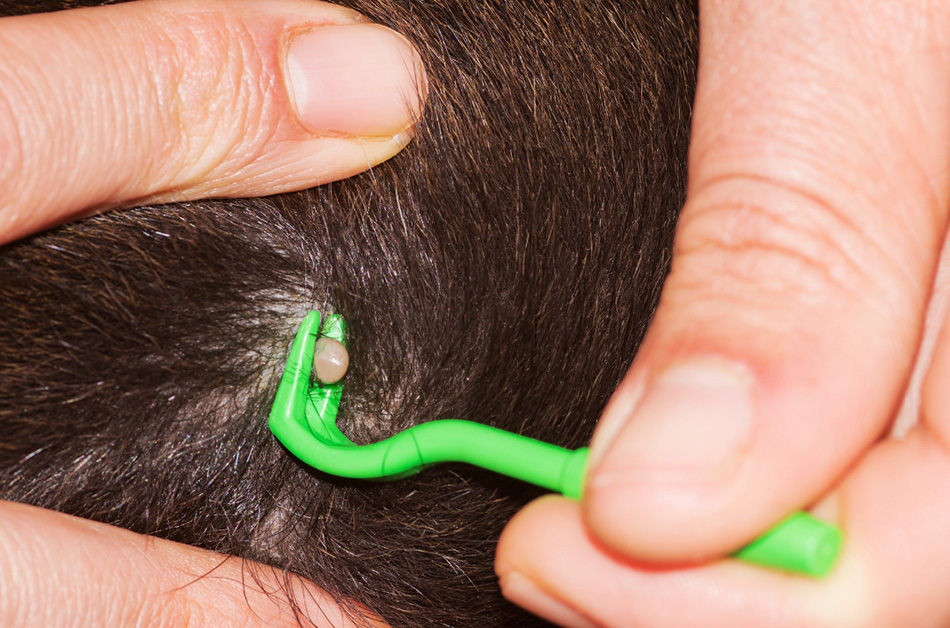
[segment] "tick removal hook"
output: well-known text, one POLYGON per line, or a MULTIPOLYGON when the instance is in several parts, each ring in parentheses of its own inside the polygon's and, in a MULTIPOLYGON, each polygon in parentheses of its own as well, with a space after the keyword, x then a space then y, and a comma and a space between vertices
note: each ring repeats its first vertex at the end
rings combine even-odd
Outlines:
MULTIPOLYGON (((406 477, 434 464, 445 462, 464 462, 531 483, 573 499, 581 499, 588 457, 588 448, 571 450, 471 421, 448 419, 419 424, 382 441, 367 445, 356 445, 338 429, 336 422, 342 394, 342 383, 324 385, 310 383, 316 339, 323 336, 345 343, 346 324, 340 315, 328 315, 321 329, 321 315, 314 310, 304 318, 294 340, 269 418, 269 427, 282 444, 301 461, 326 474, 357 479, 392 480, 406 477)), ((738 560, 821 578, 831 570, 839 554, 842 538, 839 529, 804 512, 797 512, 778 523, 763 535, 732 555, 738 560)))

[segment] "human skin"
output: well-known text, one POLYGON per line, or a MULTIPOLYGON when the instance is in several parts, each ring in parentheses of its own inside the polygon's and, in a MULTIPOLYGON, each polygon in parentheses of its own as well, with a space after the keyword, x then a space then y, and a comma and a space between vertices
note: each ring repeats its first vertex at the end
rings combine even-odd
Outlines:
POLYGON ((950 498, 945 485, 950 468, 950 364, 948 228, 950 149, 950 9, 939 3, 772 2, 700 2, 700 70, 691 146, 688 197, 677 232, 673 266, 646 342, 606 411, 592 445, 593 462, 582 504, 547 497, 530 505, 512 521, 501 540, 495 565, 507 597, 564 626, 945 626, 950 620, 950 498), (827 580, 814 581, 718 560, 794 509, 809 507, 844 528, 845 546, 838 566, 827 580), (885 437, 899 421, 901 438, 885 437))
POLYGON ((268 3, 266 13, 254 2, 206 2, 197 10, 189 3, 170 0, 0 19, 0 81, 5 87, 0 104, 0 192, 5 200, 0 211, 0 244, 76 217, 115 207, 209 197, 259 196, 307 188, 359 173, 397 153, 407 142, 422 99, 417 86, 425 84, 420 62, 406 39, 348 9, 329 4, 291 0, 268 3))
MULTIPOLYGON (((425 83, 416 53, 406 39, 388 29, 370 24, 356 13, 329 4, 291 0, 268 3, 266 12, 249 2, 191 4, 172 0, 0 19, 0 198, 0 244, 76 217, 131 204, 221 196, 254 196, 311 187, 360 172, 398 152, 408 142, 423 99, 417 87, 425 83)), ((310 583, 273 568, 19 504, 0 501, 0 625, 132 625, 205 626, 298 625, 299 614, 324 627, 355 625, 328 595, 310 583)))
MULTIPOLYGON (((717 41, 744 41, 729 29, 741 28, 746 35, 763 31, 757 45, 748 45, 737 51, 734 45, 725 50, 713 48, 712 54, 707 41, 704 43, 704 80, 710 87, 701 88, 697 114, 697 141, 694 143, 692 188, 690 206, 686 209, 677 252, 677 262, 663 308, 657 318, 658 326, 651 333, 651 342, 635 366, 632 377, 640 377, 670 356, 684 357, 697 347, 711 347, 726 355, 725 345, 729 345, 728 362, 740 363, 740 366, 727 366, 721 370, 728 372, 751 373, 751 382, 765 380, 767 375, 777 382, 765 392, 779 400, 768 402, 785 407, 789 393, 782 388, 784 382, 780 375, 808 377, 806 383, 820 381, 812 378, 826 374, 835 376, 828 380, 828 386, 843 386, 844 393, 850 397, 839 399, 836 391, 832 404, 824 408, 827 395, 824 382, 820 391, 813 392, 810 397, 815 408, 806 404, 809 394, 804 401, 796 401, 799 405, 786 411, 785 416, 795 416, 792 410, 808 411, 803 416, 813 423, 809 432, 808 425, 794 425, 795 429, 803 432, 788 442, 783 440, 771 449, 764 447, 757 457, 766 458, 775 466, 766 468, 762 474, 763 486, 745 487, 736 482, 743 490, 735 490, 734 501, 740 508, 725 508, 708 494, 711 491, 691 490, 689 486, 662 486, 662 495, 670 495, 671 490, 683 492, 687 498, 678 501, 690 511, 670 513, 664 509, 670 502, 656 498, 655 503, 651 503, 649 489, 645 496, 638 494, 636 499, 619 498, 613 492, 631 490, 626 480, 598 486, 596 470, 588 494, 588 526, 606 542, 614 545, 621 555, 628 554, 652 560, 681 561, 684 557, 715 557, 751 536, 769 522, 790 509, 816 498, 843 468, 847 467, 870 442, 890 417, 883 418, 868 408, 892 396, 891 405, 896 405, 903 382, 906 381, 914 355, 893 362, 877 361, 884 358, 900 357, 903 352, 914 354, 924 309, 923 303, 915 316, 905 310, 895 313, 873 309, 870 315, 863 312, 867 302, 884 301, 885 306, 896 304, 907 305, 897 297, 910 297, 910 303, 926 302, 928 273, 931 279, 936 266, 936 251, 929 244, 941 240, 946 230, 946 216, 939 213, 945 204, 944 188, 938 187, 933 213, 933 231, 929 237, 926 234, 913 232, 915 245, 923 242, 925 246, 896 246, 908 259, 898 258, 913 269, 921 272, 917 275, 905 273, 917 280, 910 282, 913 285, 901 286, 903 291, 894 289, 894 284, 899 283, 895 276, 903 274, 893 268, 879 268, 887 265, 876 257, 870 260, 868 275, 878 270, 884 270, 882 278, 872 276, 884 282, 880 286, 863 275, 845 294, 850 294, 853 301, 858 295, 862 300, 850 310, 847 302, 840 304, 841 308, 826 309, 829 304, 837 305, 841 283, 833 286, 821 285, 821 271, 813 275, 801 269, 822 268, 821 264, 830 264, 829 268, 835 269, 834 263, 840 252, 832 246, 835 243, 825 242, 829 250, 824 250, 813 240, 804 240, 813 250, 794 255, 795 249, 784 249, 777 256, 775 247, 764 246, 765 244, 777 244, 767 240, 771 230, 763 227, 776 217, 765 212, 772 207, 787 209, 790 203, 798 214, 800 204, 804 206, 804 218, 813 218, 819 225, 824 216, 825 207, 852 207, 848 199, 838 199, 836 195, 823 191, 825 196, 836 196, 812 208, 810 203, 814 200, 801 194, 802 180, 790 181, 775 177, 771 171, 766 175, 757 171, 766 166, 784 170, 785 165, 767 164, 768 160, 763 160, 763 152, 774 145, 781 147, 783 138, 768 137, 771 133, 794 131, 796 134, 807 130, 804 124, 787 126, 773 124, 783 112, 775 112, 778 105, 798 101, 798 97, 809 94, 800 85, 780 85, 780 91, 761 101, 761 87, 755 87, 755 96, 760 97, 755 110, 750 113, 742 105, 747 103, 729 102, 738 95, 723 93, 716 86, 729 81, 709 74, 718 71, 727 74, 734 68, 743 81, 734 80, 733 87, 741 87, 751 81, 752 85, 760 85, 751 79, 759 78, 765 84, 780 78, 773 75, 776 68, 785 68, 785 74, 794 74, 794 64, 789 63, 789 59, 799 59, 800 49, 782 49, 781 42, 786 40, 775 36, 776 23, 793 32, 784 36, 795 40, 803 34, 798 29, 803 24, 807 26, 810 18, 813 40, 797 43, 812 53, 815 37, 824 41, 824 30, 831 24, 842 23, 823 13, 834 10, 837 4, 810 8, 821 15, 812 16, 783 15, 784 22, 769 11, 758 8, 734 23, 723 17, 724 23, 714 26, 712 44, 717 41), (748 240, 732 243, 726 252, 714 245, 722 241, 721 223, 748 223, 751 234, 748 240), (797 337, 792 348, 807 347, 809 351, 825 349, 812 356, 815 363, 801 363, 801 356, 778 355, 773 358, 771 352, 783 347, 781 340, 797 333, 797 337), (822 420, 836 420, 835 426, 842 416, 853 417, 855 425, 842 425, 840 429, 820 431, 824 442, 813 443, 815 429, 822 426, 822 420), (868 343, 868 339, 905 345, 872 349, 872 358, 867 353, 850 351, 847 342, 868 343), (806 442, 809 455, 813 449, 817 457, 817 468, 800 472, 803 465, 795 455, 795 446, 803 447, 806 442), (712 284, 716 291, 706 293, 710 266, 718 271, 720 267, 732 271, 725 275, 713 273, 714 277, 725 277, 712 284), (786 289, 790 286, 800 287, 798 282, 815 291, 809 293, 813 298, 803 304, 795 291, 786 289), (711 523, 709 536, 695 536, 695 516, 711 523), (703 171, 704 162, 720 168, 727 163, 731 172, 707 174, 705 178, 696 174, 703 171), (737 203, 733 197, 722 199, 729 192, 743 199, 741 208, 754 208, 739 219, 734 218, 737 203), (775 323, 779 329, 760 329, 764 316, 778 315, 775 323), (707 310, 690 313, 689 304, 704 299, 707 310), (894 371, 901 371, 897 376, 878 368, 876 364, 894 365, 894 371), (762 267, 774 272, 768 272, 768 282, 762 282, 762 275, 757 273, 762 267), (788 466, 803 475, 786 478, 788 466), (778 48, 762 58, 762 46, 778 48), (854 360, 852 372, 842 367, 842 362, 854 360), (919 268, 925 268, 928 255, 935 258, 928 271, 919 268), (808 323, 827 325, 828 329, 811 329, 808 323), (671 538, 677 529, 688 533, 681 538, 671 538), (637 511, 629 512, 620 507, 629 502, 637 511), (647 520, 646 515, 657 517, 656 521, 664 523, 663 526, 647 520), (834 318, 834 313, 846 312, 848 317, 834 318), (870 415, 875 422, 873 425, 864 424, 870 415), (722 109, 717 108, 723 104, 715 99, 717 96, 726 101, 722 109), (717 308, 708 308, 709 303, 721 303, 717 308), (717 185, 708 185, 709 179, 721 182, 717 185), (771 500, 764 500, 761 495, 767 492, 771 500), (698 241, 712 246, 696 247, 698 241), (721 320, 715 320, 717 311, 721 312, 721 320), (694 273, 701 271, 702 282, 694 273), (842 383, 842 372, 849 378, 842 383), (759 175, 749 181, 750 173, 759 175), (712 111, 705 119, 703 111, 712 111), (729 186, 739 186, 738 190, 730 190, 729 186), (703 127, 708 135, 703 141, 703 127), (706 123, 705 120, 715 120, 716 124, 706 123), (771 61, 779 56, 781 63, 771 61), (716 209, 717 211, 704 212, 703 209, 716 209), (733 59, 730 55, 738 55, 740 59, 733 59), (741 307, 732 309, 732 305, 739 304, 741 307), (866 399, 863 393, 872 392, 866 399), (687 333, 679 335, 684 327, 687 333), (802 264, 803 259, 811 264, 802 264), (749 272, 734 272, 736 269, 749 272), (607 513, 598 513, 598 508, 607 513), (760 501, 756 501, 756 490, 760 501), (814 210, 814 217, 808 211, 814 210)), ((624 562, 604 564, 599 548, 582 544, 585 535, 580 512, 574 506, 551 499, 537 504, 514 523, 501 548, 499 569, 506 583, 506 588, 515 599, 551 617, 551 609, 538 606, 537 598, 529 599, 524 582, 536 581, 545 591, 558 592, 568 600, 568 613, 579 611, 605 624, 630 625, 635 620, 659 622, 658 625, 687 625, 690 620, 707 626, 718 618, 727 625, 738 625, 745 621, 751 625, 768 625, 769 621, 786 621, 790 625, 814 624, 816 622, 858 624, 863 618, 879 626, 881 621, 890 621, 891 616, 882 614, 890 608, 895 609, 892 623, 899 623, 897 619, 908 619, 911 625, 926 625, 929 620, 939 624, 938 608, 927 604, 932 601, 943 582, 931 577, 921 594, 931 598, 920 600, 919 608, 928 613, 921 622, 915 622, 916 617, 898 616, 903 607, 892 606, 884 609, 886 603, 902 605, 915 600, 908 597, 905 579, 899 588, 888 589, 868 575, 882 571, 884 565, 888 571, 902 564, 887 554, 886 549, 904 548, 904 538, 900 534, 890 544, 879 539, 876 546, 863 539, 887 536, 889 539, 894 531, 905 527, 890 510, 897 499, 926 499, 927 507, 940 507, 939 494, 927 495, 923 490, 920 495, 903 489, 907 485, 926 487, 928 484, 919 484, 916 474, 922 470, 921 476, 942 471, 937 463, 937 455, 928 467, 926 454, 934 451, 933 442, 939 433, 935 427, 924 428, 899 445, 880 448, 886 452, 923 438, 924 444, 901 456, 892 455, 884 461, 890 460, 893 468, 883 470, 898 473, 893 477, 907 481, 892 483, 896 488, 889 493, 882 488, 889 485, 873 483, 882 480, 872 474, 869 478, 860 474, 861 466, 842 488, 838 512, 848 514, 847 520, 842 519, 849 537, 848 553, 840 573, 821 590, 828 592, 812 594, 798 589, 812 586, 810 583, 788 584, 787 579, 746 571, 731 564, 688 571, 673 571, 656 578, 655 574, 647 575, 630 568, 624 562), (505 556, 510 556, 513 548, 524 555, 539 547, 536 543, 557 541, 562 548, 561 557, 570 559, 575 576, 583 575, 589 580, 575 584, 572 595, 575 597, 569 598, 553 585, 562 571, 558 569, 562 565, 541 564, 538 570, 530 571, 526 566, 534 563, 517 563, 523 574, 519 583, 517 577, 511 577, 511 570, 505 571, 505 556), (866 590, 875 595, 874 603, 881 604, 882 609, 866 608, 867 600, 860 599, 866 590), (855 604, 866 606, 857 614, 845 603, 854 599, 855 604), (851 493, 843 490, 860 478, 866 477, 851 493), (734 605, 724 609, 714 605, 728 598, 734 605), (776 620, 775 604, 782 604, 784 614, 776 620), (675 614, 689 612, 691 615, 678 622, 675 614), (837 589, 830 588, 843 577, 846 583, 837 589), (594 572, 577 569, 577 565, 590 566, 594 572), (857 558, 849 558, 864 546, 864 553, 859 553, 857 558), (605 582, 617 583, 615 588, 604 587, 605 582), (581 585, 595 586, 597 590, 592 592, 581 585), (637 603, 652 593, 653 599, 637 603), (526 529, 534 538, 524 538, 526 529), (912 458, 914 465, 901 464, 912 458), (514 591, 521 586, 521 598, 514 591), (874 552, 884 551, 883 559, 874 552), (615 597, 604 600, 605 594, 615 597), (929 434, 930 446, 925 445, 929 434), (877 597, 879 587, 883 592, 877 597), (860 522, 867 522, 862 529, 860 522), (623 602, 618 602, 623 593, 623 602), (729 613, 733 613, 731 623, 729 613)), ((116 179, 107 185, 99 183, 103 177, 107 181, 118 168, 120 173, 125 160, 108 160, 105 166, 91 173, 81 172, 73 181, 84 185, 87 180, 95 183, 80 207, 57 205, 57 211, 44 211, 40 216, 43 220, 31 222, 23 217, 23 212, 8 211, 6 215, 11 220, 9 239, 73 215, 113 205, 120 205, 145 198, 149 200, 164 200, 206 193, 243 194, 266 193, 277 189, 293 189, 298 183, 303 187, 319 183, 319 180, 303 180, 312 168, 301 168, 300 179, 284 179, 285 167, 290 168, 296 164, 273 166, 272 170, 259 173, 253 170, 262 163, 267 168, 268 160, 245 165, 249 170, 232 180, 230 167, 193 172, 183 179, 159 177, 161 185, 139 189, 125 198, 122 192, 129 183, 143 180, 134 176, 116 179), (279 181, 289 181, 291 186, 286 188, 273 187, 262 182, 267 176, 276 176, 279 181), (202 177, 209 176, 214 185, 208 185, 202 177), (251 180, 244 177, 253 173, 251 180), (170 180, 177 185, 169 185, 170 180)), ((886 188, 873 194, 871 206, 881 209, 866 216, 852 217, 852 222, 862 226, 863 220, 879 219, 895 230, 881 229, 877 236, 900 239, 908 236, 893 225, 895 215, 903 220, 914 217, 918 212, 915 203, 917 184, 905 180, 886 182, 901 170, 901 164, 895 164, 899 150, 890 150, 897 146, 908 151, 926 152, 929 146, 937 154, 946 143, 942 131, 945 121, 927 127, 926 143, 910 142, 901 132, 890 143, 882 141, 874 145, 881 151, 873 156, 882 158, 874 166, 886 174, 868 181, 886 188), (895 206, 903 211, 892 213, 895 206)), ((813 184, 812 176, 817 176, 828 185, 839 185, 855 194, 855 171, 847 170, 843 183, 832 174, 841 175, 841 165, 850 163, 840 154, 825 145, 816 157, 821 168, 810 162, 812 171, 804 179, 813 184), (852 186, 845 185, 849 180, 852 186)), ((860 145, 863 149, 867 141, 862 133, 857 133, 860 116, 851 119, 853 109, 830 120, 825 120, 810 105, 795 120, 815 116, 816 129, 812 129, 819 136, 813 140, 826 142, 828 137, 837 137, 828 128, 840 134, 842 130, 855 126, 854 142, 844 142, 848 146, 860 145)), ((940 82, 930 83, 919 78, 913 82, 913 73, 905 73, 899 59, 888 60, 896 65, 874 82, 867 85, 892 85, 896 81, 915 83, 903 86, 896 91, 917 94, 914 90, 926 82, 924 94, 934 91, 940 82)), ((607 415, 607 430, 610 431, 611 416, 621 417, 612 421, 623 424, 633 408, 629 392, 633 384, 627 386, 626 398, 622 392, 607 415)), ((186 559, 177 554, 165 564, 160 553, 147 556, 157 563, 156 574, 164 574, 168 570, 179 570, 195 558, 186 559)), ((939 393, 924 394, 923 411, 927 425, 939 424, 928 409, 936 404, 939 416, 946 416, 946 401, 928 402, 939 393)), ((941 512, 929 511, 923 507, 914 512, 914 516, 932 527, 934 536, 941 534, 941 512)), ((862 56, 882 45, 881 41, 857 42, 852 60, 859 65, 869 61, 862 56)), ((850 86, 841 75, 851 80, 864 75, 839 71, 829 89, 833 88, 832 94, 850 86)), ((883 27, 906 33, 915 31, 900 21, 901 15, 889 15, 883 27)), ((96 159, 88 160, 84 157, 95 154, 108 156, 108 151, 86 154, 66 153, 72 159, 60 167, 74 166, 76 163, 94 164, 96 159)), ((929 557, 940 543, 924 546, 924 540, 917 546, 921 551, 901 559, 922 562, 922 555, 929 557)), ((869 236, 863 232, 853 234, 845 229, 841 235, 860 251, 866 249, 860 245, 869 236)), ((937 366, 946 362, 946 358, 936 357, 930 381, 946 381, 946 367, 937 366)), ((192 162, 193 154, 168 156, 181 168, 192 162)), ((20 510, 16 513, 8 510, 9 516, 23 515, 28 523, 31 516, 59 516, 20 510)), ((701 363, 719 362, 720 357, 704 350, 701 363)), ((35 111, 37 103, 47 103, 56 99, 43 99, 32 100, 29 111, 23 111, 23 116, 35 111)), ((89 572, 82 569, 71 570, 72 578, 89 579, 89 572)), ((28 160, 37 178, 43 175, 37 165, 38 159, 28 160)), ((210 152, 224 161, 228 160, 221 155, 239 155, 228 150, 210 152)), ((606 455, 599 473, 606 475, 605 469, 615 452, 606 455)), ((704 33, 710 33, 709 16, 712 15, 706 10, 704 15, 704 33)), ((887 138, 889 126, 869 126, 887 138)), ((233 136, 226 135, 220 146, 238 146, 233 142, 233 136)), ((615 477, 625 478, 630 472, 624 469, 609 473, 615 477)), ((923 46, 922 49, 939 56, 939 46, 923 46)), ((202 608, 200 598, 192 601, 193 606, 183 606, 193 610, 202 608)), ((840 60, 834 53, 813 61, 840 60)), ((30 165, 17 164, 18 172, 31 172, 30 165)), ((875 38, 886 38, 887 32, 870 31, 875 38)), ((929 182, 939 178, 928 170, 924 178, 929 182)), ((897 131, 903 131, 908 121, 900 118, 897 131)), ((102 616, 90 616, 87 623, 95 625, 102 616)), ((601 436, 594 449, 603 449, 605 436, 601 436)), ((91 572, 104 578, 110 578, 102 569, 91 572)), ((576 620, 566 615, 557 616, 568 623, 576 620)), ((638 435, 634 442, 649 441, 650 434, 645 439, 638 435)), ((100 589, 107 591, 110 600, 114 597, 107 585, 100 589)), ((33 576, 38 580, 49 573, 38 572, 33 576)), ((97 607, 94 596, 90 598, 90 609, 97 607)), ((803 237, 803 234, 793 229, 790 232, 795 237, 803 237)), ((776 159, 790 157, 779 150, 776 159)), ((786 7, 786 13, 794 13, 797 7, 786 7)), ((270 139, 265 133, 264 146, 270 146, 270 139)), ((143 581, 141 591, 152 591, 143 581)), ((846 267, 841 272, 855 272, 855 268, 846 267)), ((866 464, 882 455, 872 454, 866 464)), ((821 229, 818 235, 830 233, 830 229, 821 229)), ((860 151, 851 157, 862 157, 867 155, 860 151)), ((913 155, 925 160, 933 155, 913 155)), ((928 109, 940 110, 940 106, 931 104, 928 109)), ((938 174, 942 172, 940 163, 934 170, 938 174)), ((776 427, 782 427, 781 412, 776 427)), ((899 6, 893 10, 899 13, 905 11, 899 6)), ((65 525, 61 528, 66 536, 69 533, 65 525)), ((130 105, 130 113, 140 113, 130 105)), ((801 168, 789 170, 801 174, 801 168)), ((866 184, 866 180, 858 178, 857 182, 866 184)), ((124 584, 129 574, 122 574, 124 584)), ((76 146, 86 146, 84 142, 77 142, 76 146)), ((35 185, 34 190, 42 190, 42 186, 35 185)), ((770 419, 774 413, 768 405, 770 419)), ((192 618, 202 614, 194 611, 192 618)), ((933 314, 933 319, 938 320, 939 314, 933 314)), ((112 148, 114 141, 104 146, 112 148)), ((820 202, 825 197, 817 193, 820 202)), ((679 437, 683 435, 682 431, 673 435, 679 437)), ((188 555, 189 548, 181 548, 188 555)), ((61 57, 56 58, 57 64, 61 63, 61 57)), ((920 522, 913 525, 919 530, 920 522)), ((704 404, 704 414, 709 404, 704 404)), ((864 124, 872 121, 864 118, 864 124)), ((913 179, 914 172, 907 175, 913 179)), ((712 381, 720 380, 714 375, 712 381)), ((722 7, 713 7, 714 12, 722 7)), ((91 134, 89 140, 96 140, 91 134)), ((739 96, 744 90, 738 89, 739 96)), ((208 154, 199 150, 200 155, 208 154)), ((947 346, 945 341, 939 346, 947 346)), ((176 623, 169 618, 168 623, 176 623)), ((850 33, 855 36, 863 33, 850 33)), ((932 384, 927 391, 934 389, 932 384)), ((662 412, 675 415, 675 412, 662 412)), ((166 581, 158 580, 159 585, 166 581)), ((26 200, 21 207, 27 206, 26 200)))

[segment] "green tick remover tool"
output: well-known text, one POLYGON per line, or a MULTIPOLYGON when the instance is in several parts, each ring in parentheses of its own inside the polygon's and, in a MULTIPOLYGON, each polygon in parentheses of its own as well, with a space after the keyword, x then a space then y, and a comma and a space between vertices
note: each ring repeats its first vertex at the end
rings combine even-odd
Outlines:
MULTIPOLYGON (((345 323, 339 315, 328 316, 321 329, 321 315, 315 311, 306 316, 297 332, 269 419, 269 427, 283 445, 303 462, 325 473, 350 478, 388 480, 406 477, 434 464, 444 462, 465 462, 552 490, 574 499, 581 498, 588 456, 587 448, 570 450, 481 424, 462 420, 441 420, 420 424, 380 442, 360 446, 349 440, 335 424, 342 393, 342 384, 311 384, 311 375, 316 340, 323 336, 345 343, 345 323)), ((732 555, 738 559, 783 570, 819 577, 826 575, 835 563, 842 542, 839 529, 800 511, 783 520, 762 536, 732 555)))

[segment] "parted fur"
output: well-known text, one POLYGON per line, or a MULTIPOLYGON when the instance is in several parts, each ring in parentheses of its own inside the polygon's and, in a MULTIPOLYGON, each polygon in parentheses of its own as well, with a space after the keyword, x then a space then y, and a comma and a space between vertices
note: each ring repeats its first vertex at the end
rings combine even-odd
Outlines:
MULTIPOLYGON (((416 423, 447 417, 475 420, 572 447, 583 445, 632 358, 651 317, 668 264, 675 218, 684 196, 686 154, 696 52, 696 15, 692 2, 606 0, 355 0, 345 3, 409 36, 423 55, 430 83, 428 102, 413 143, 404 153, 356 178, 301 192, 254 200, 213 200, 116 212, 64 226, 0 249, 0 498, 21 501, 289 569, 379 613, 396 627, 544 626, 501 598, 492 567, 494 546, 504 522, 537 491, 463 465, 439 467, 391 484, 347 481, 325 476, 300 465, 268 432, 266 418, 296 325, 310 309, 344 314, 350 325, 350 361, 339 424, 357 442, 374 442, 416 423)), ((0 1, 0 11, 20 12, 23 4, 0 1)))

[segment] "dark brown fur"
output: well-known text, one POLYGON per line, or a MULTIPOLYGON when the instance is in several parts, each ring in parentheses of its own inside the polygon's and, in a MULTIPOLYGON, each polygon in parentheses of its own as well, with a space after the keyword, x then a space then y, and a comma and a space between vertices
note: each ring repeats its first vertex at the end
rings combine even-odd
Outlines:
MULTIPOLYGON (((696 52, 695 7, 689 2, 605 0, 356 0, 345 3, 405 33, 422 51, 430 79, 430 99, 416 139, 403 154, 359 177, 313 190, 256 200, 221 200, 134 209, 65 226, 0 249, 0 498, 26 502, 289 569, 381 613, 394 626, 529 626, 542 624, 501 599, 492 569, 493 547, 505 521, 537 491, 468 467, 448 465, 393 483, 341 481, 300 465, 267 431, 266 417, 295 327, 308 309, 343 313, 350 323, 350 362, 340 420, 343 431, 359 442, 374 441, 419 422, 450 417, 476 420, 569 446, 582 445, 632 357, 651 316, 668 263, 675 217, 684 193, 686 147, 696 52)), ((0 1, 0 11, 18 12, 21 6, 0 1)))

